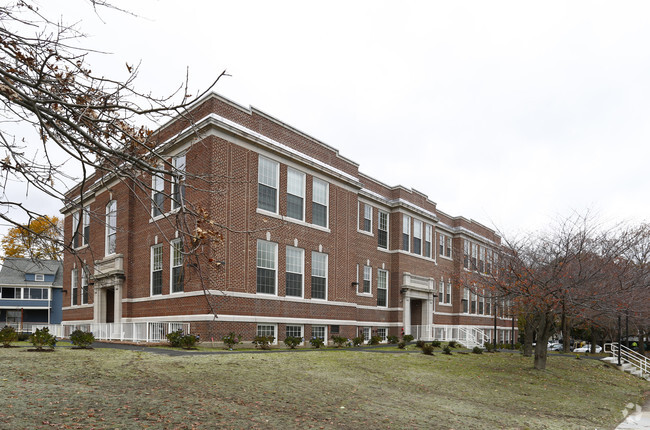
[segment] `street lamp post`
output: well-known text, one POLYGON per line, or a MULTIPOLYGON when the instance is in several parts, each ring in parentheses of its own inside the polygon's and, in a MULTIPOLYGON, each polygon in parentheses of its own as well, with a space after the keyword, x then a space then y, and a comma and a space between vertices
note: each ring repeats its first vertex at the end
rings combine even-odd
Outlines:
POLYGON ((497 348, 497 323, 498 305, 496 301, 495 300, 493 308, 494 312, 494 333, 493 344, 495 351, 497 348))

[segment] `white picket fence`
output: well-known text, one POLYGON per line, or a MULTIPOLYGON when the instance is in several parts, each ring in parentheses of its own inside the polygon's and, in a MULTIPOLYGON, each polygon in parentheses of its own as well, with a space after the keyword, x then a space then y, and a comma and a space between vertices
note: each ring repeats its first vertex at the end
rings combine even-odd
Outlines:
POLYGON ((32 332, 39 328, 47 327, 50 333, 60 338, 68 338, 72 332, 78 329, 88 332, 92 332, 96 340, 104 340, 142 342, 167 342, 166 335, 174 331, 181 330, 186 334, 190 334, 190 323, 174 322, 131 322, 127 323, 95 323, 73 324, 36 324, 32 326, 32 332))

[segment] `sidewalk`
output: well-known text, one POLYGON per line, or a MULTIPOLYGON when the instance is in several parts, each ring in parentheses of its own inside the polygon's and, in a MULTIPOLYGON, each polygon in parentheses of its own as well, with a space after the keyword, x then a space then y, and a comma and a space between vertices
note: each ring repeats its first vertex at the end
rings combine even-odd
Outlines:
POLYGON ((637 430, 639 429, 650 430, 650 398, 642 407, 639 405, 627 405, 632 407, 627 409, 629 413, 627 417, 615 430, 637 430))

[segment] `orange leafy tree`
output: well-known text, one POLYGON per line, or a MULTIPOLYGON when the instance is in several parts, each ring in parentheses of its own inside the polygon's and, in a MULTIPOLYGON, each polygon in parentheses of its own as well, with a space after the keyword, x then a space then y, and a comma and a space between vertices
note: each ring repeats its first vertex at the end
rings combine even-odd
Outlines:
POLYGON ((36 259, 57 260, 62 260, 62 248, 61 244, 62 232, 62 226, 58 217, 45 215, 37 217, 26 224, 11 228, 6 235, 1 241, 5 257, 15 257, 36 259))

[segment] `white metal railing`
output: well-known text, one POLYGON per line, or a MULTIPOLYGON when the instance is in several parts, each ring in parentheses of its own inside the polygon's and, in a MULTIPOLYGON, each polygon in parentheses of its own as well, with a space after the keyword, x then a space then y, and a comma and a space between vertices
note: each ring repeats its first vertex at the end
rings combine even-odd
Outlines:
POLYGON ((483 346, 486 342, 490 342, 490 338, 483 329, 473 326, 434 325, 412 325, 410 328, 410 333, 415 339, 422 340, 426 340, 455 341, 468 348, 472 348, 476 346, 483 346))
MULTIPOLYGON (((621 361, 631 365, 641 372, 641 376, 645 377, 650 376, 650 359, 623 345, 620 345, 620 351, 621 361)), ((607 343, 605 346, 605 352, 611 353, 613 357, 618 357, 619 353, 619 343, 607 343)))
POLYGON ((34 324, 32 328, 32 332, 39 328, 47 327, 50 333, 57 337, 64 338, 69 337, 72 332, 78 329, 89 332, 92 332, 96 340, 112 340, 142 342, 165 342, 167 334, 180 329, 186 334, 190 333, 190 323, 174 322, 131 322, 127 323, 95 323, 73 324, 34 324))
POLYGON ((41 324, 42 323, 25 322, 19 323, 21 322, 8 322, 4 323, 0 323, 0 328, 1 328, 5 326, 13 327, 17 332, 32 332, 32 326, 41 324))

